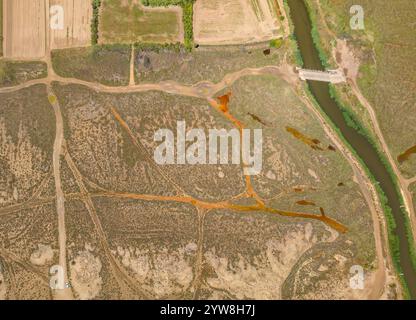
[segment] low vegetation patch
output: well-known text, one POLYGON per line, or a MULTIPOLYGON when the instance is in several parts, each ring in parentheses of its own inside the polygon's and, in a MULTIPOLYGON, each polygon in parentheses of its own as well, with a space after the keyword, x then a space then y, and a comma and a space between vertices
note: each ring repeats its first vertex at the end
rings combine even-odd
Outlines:
POLYGON ((93 47, 57 50, 52 51, 52 61, 54 69, 58 75, 64 77, 81 79, 86 81, 97 82, 112 86, 118 86, 127 85, 129 81, 130 45, 98 45, 93 47))
POLYGON ((270 40, 270 44, 269 42, 270 47, 275 48, 280 48, 283 44, 283 39, 279 38, 280 39, 276 39, 270 40))
POLYGON ((190 85, 203 81, 220 82, 227 73, 235 72, 245 68, 257 68, 270 65, 277 65, 281 60, 284 50, 271 48, 269 54, 264 54, 263 49, 247 49, 244 51, 234 48, 224 47, 213 50, 196 50, 190 53, 178 46, 164 47, 155 45, 156 51, 147 50, 145 46, 143 50, 136 50, 135 70, 138 83, 148 82, 153 83, 161 81, 171 80, 190 85))
POLYGON ((47 76, 47 68, 46 63, 38 61, 14 61, 0 60, 0 87, 5 86, 9 86, 16 85, 32 80, 43 78, 47 76))

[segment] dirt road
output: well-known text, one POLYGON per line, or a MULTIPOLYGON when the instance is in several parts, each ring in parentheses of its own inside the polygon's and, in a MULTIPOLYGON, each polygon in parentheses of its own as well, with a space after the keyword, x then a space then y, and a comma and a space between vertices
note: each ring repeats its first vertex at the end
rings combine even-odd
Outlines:
POLYGON ((55 81, 64 84, 77 84, 82 85, 99 92, 114 93, 127 93, 151 91, 160 91, 187 96, 203 98, 211 97, 221 90, 226 88, 242 77, 253 75, 265 75, 267 74, 279 76, 291 84, 298 82, 298 77, 292 68, 285 64, 279 66, 268 66, 257 68, 247 68, 228 74, 218 83, 214 83, 207 81, 199 82, 193 85, 185 85, 172 81, 163 81, 158 83, 146 84, 140 84, 115 87, 73 78, 65 78, 48 72, 48 78, 33 80, 16 86, 0 88, 0 93, 8 93, 17 91, 38 84, 49 84, 55 81))
POLYGON ((129 84, 129 86, 134 86, 135 84, 135 67, 134 69, 135 63, 135 52, 134 45, 132 45, 131 48, 130 66, 129 84))
MULTIPOLYGON (((58 219, 58 231, 59 253, 59 265, 63 268, 64 274, 64 279, 65 283, 69 283, 68 272, 67 274, 66 241, 66 237, 64 195, 62 189, 60 167, 60 161, 62 153, 62 147, 64 135, 63 134, 63 121, 58 101, 50 86, 48 86, 48 99, 54 111, 56 120, 56 133, 53 151, 53 173, 55 182, 56 204, 58 219)), ((61 289, 53 290, 53 293, 56 299, 63 300, 70 300, 74 299, 71 288, 61 289)))

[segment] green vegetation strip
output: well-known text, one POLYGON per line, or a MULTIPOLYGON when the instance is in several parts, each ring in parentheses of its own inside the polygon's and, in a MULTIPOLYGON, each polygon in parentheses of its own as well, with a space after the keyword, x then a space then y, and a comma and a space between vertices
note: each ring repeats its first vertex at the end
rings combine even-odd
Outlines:
POLYGON ((181 6, 183 10, 184 39, 185 48, 189 51, 192 51, 194 45, 193 26, 193 7, 195 0, 142 0, 143 5, 148 6, 154 7, 158 7, 174 5, 181 6))
POLYGON ((96 45, 98 43, 99 33, 99 13, 101 4, 101 0, 92 0, 93 14, 93 16, 91 24, 91 43, 92 45, 96 45))
POLYGON ((324 49, 323 49, 318 28, 317 19, 317 18, 310 4, 306 1, 304 2, 305 4, 311 21, 312 29, 311 31, 312 35, 312 39, 314 44, 317 49, 321 62, 326 69, 330 68, 331 67, 327 54, 326 54, 324 49))
MULTIPOLYGON (((290 33, 289 40, 291 51, 293 54, 293 63, 299 67, 303 67, 304 65, 303 59, 301 53, 299 49, 298 44, 295 33, 294 32, 294 27, 292 19, 288 18, 289 22, 290 33)), ((290 9, 288 5, 286 0, 283 1, 284 9, 288 17, 290 17, 290 9)))
MULTIPOLYGON (((392 260, 401 283, 404 290, 405 297, 410 298, 408 286, 404 278, 400 263, 399 239, 395 232, 396 225, 392 211, 388 204, 387 197, 379 185, 375 178, 361 158, 352 147, 344 138, 338 127, 332 121, 321 108, 308 88, 307 89, 308 95, 314 104, 326 120, 337 133, 349 150, 355 155, 376 189, 386 218, 387 226, 388 238, 392 260)), ((407 240, 409 244, 411 261, 414 268, 416 271, 416 249, 412 234, 411 224, 407 213, 404 209, 404 201, 399 187, 398 180, 389 161, 387 159, 373 136, 365 127, 353 112, 343 104, 334 86, 330 84, 330 94, 342 111, 347 124, 365 137, 368 141, 375 149, 382 163, 391 177, 402 208, 402 214, 403 214, 407 240)), ((317 22, 316 17, 311 9, 310 5, 305 1, 310 17, 312 25, 312 35, 313 41, 318 51, 322 64, 326 67, 330 66, 328 59, 321 45, 321 41, 317 26, 317 22)), ((298 65, 302 66, 302 62, 298 65)))

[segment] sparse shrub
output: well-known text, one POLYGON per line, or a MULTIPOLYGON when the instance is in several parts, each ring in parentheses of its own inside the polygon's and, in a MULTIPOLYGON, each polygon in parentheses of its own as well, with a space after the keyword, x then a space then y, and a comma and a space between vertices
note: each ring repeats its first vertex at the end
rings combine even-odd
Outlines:
POLYGON ((270 40, 270 43, 269 44, 271 48, 279 48, 281 47, 283 43, 283 39, 279 38, 280 39, 274 39, 270 40))

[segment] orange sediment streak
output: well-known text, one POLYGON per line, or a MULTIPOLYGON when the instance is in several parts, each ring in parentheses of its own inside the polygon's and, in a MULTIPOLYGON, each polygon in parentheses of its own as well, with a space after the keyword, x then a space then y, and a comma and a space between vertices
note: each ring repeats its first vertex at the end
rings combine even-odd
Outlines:
POLYGON ((252 177, 247 175, 245 176, 246 188, 246 193, 248 197, 255 199, 256 203, 260 205, 264 205, 264 201, 257 193, 252 185, 251 178, 252 177))
MULTIPOLYGON (((252 185, 251 176, 245 175, 246 192, 241 195, 255 200, 257 204, 250 206, 245 206, 233 204, 229 200, 217 202, 210 202, 199 200, 191 196, 186 195, 182 196, 167 196, 151 195, 130 193, 108 192, 96 193, 95 196, 99 196, 138 200, 149 201, 176 202, 190 204, 196 207, 207 210, 218 209, 226 209, 239 212, 258 211, 266 212, 288 217, 312 219, 320 221, 326 224, 332 228, 342 233, 347 231, 346 227, 334 220, 326 216, 321 207, 321 214, 304 213, 285 211, 265 206, 263 199, 257 194, 252 185)), ((228 105, 230 99, 231 93, 218 97, 220 104, 213 100, 209 101, 212 107, 219 111, 239 129, 241 135, 244 128, 243 124, 230 113, 228 105)), ((111 112, 116 119, 128 133, 136 147, 139 147, 135 141, 133 133, 127 123, 124 121, 115 108, 111 108, 111 112)))
POLYGON ((309 205, 314 206, 316 205, 315 202, 306 200, 300 200, 296 202, 296 204, 305 206, 309 205))
POLYGON ((218 99, 220 102, 219 108, 224 112, 228 112, 228 105, 230 100, 231 94, 231 92, 228 93, 219 97, 218 98, 218 99))
POLYGON ((412 154, 416 154, 416 145, 414 146, 413 146, 408 149, 403 153, 398 156, 397 159, 400 164, 409 159, 409 158, 412 154))
POLYGON ((309 145, 312 149, 317 150, 323 151, 323 149, 319 146, 320 142, 318 139, 316 139, 310 138, 295 129, 290 127, 286 127, 286 131, 290 133, 296 138, 306 144, 309 145))
POLYGON ((284 211, 272 208, 265 208, 265 211, 268 212, 275 213, 283 216, 294 217, 310 219, 314 219, 322 222, 341 233, 345 233, 348 229, 343 225, 335 220, 326 216, 327 215, 319 215, 307 213, 303 213, 284 211))
MULTIPOLYGON (((242 130, 244 129, 244 125, 232 115, 229 111, 228 105, 231 97, 231 92, 230 92, 222 96, 218 97, 220 104, 214 101, 210 101, 211 106, 212 106, 220 112, 237 127, 240 131, 240 135, 242 135, 242 130)), ((255 199, 257 203, 264 204, 263 200, 258 196, 253 187, 251 181, 251 176, 245 175, 246 193, 246 197, 250 197, 255 199)), ((243 163, 243 168, 247 165, 243 163)))
POLYGON ((274 0, 274 2, 276 6, 276 12, 279 19, 282 15, 281 11, 280 6, 277 0, 274 0))
POLYGON ((210 103, 212 107, 213 107, 223 114, 226 118, 232 122, 237 128, 241 130, 244 128, 243 124, 232 115, 229 111, 229 103, 231 95, 231 92, 230 92, 226 94, 218 97, 217 99, 218 99, 220 103, 219 104, 215 101, 210 99, 210 103))
POLYGON ((101 193, 96 193, 95 196, 103 196, 108 197, 128 199, 148 201, 174 202, 191 204, 197 207, 207 209, 221 209, 225 207, 227 202, 223 202, 211 203, 199 200, 194 198, 190 196, 164 196, 141 194, 128 193, 108 192, 103 192, 101 193))
POLYGON ((111 107, 111 111, 116 120, 124 127, 129 134, 132 133, 129 126, 127 124, 121 117, 117 111, 114 107, 111 107))
POLYGON ((286 211, 268 207, 262 204, 258 204, 249 206, 245 206, 233 204, 228 201, 216 202, 208 202, 199 200, 189 196, 164 196, 140 194, 111 192, 94 193, 93 196, 99 196, 116 198, 149 201, 174 202, 190 204, 203 209, 227 209, 240 212, 259 211, 271 213, 287 217, 302 218, 318 220, 326 224, 332 228, 342 233, 346 233, 347 228, 335 220, 328 217, 328 216, 321 214, 321 215, 309 213, 305 213, 286 211))

